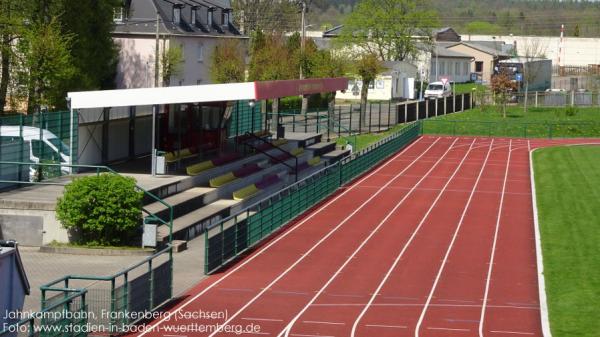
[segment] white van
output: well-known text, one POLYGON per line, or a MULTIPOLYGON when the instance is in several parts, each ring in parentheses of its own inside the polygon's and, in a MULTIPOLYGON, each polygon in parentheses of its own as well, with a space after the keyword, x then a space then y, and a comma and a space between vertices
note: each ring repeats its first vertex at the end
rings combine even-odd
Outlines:
MULTIPOLYGON (((23 151, 28 153, 29 159, 32 163, 39 163, 43 160, 49 160, 53 162, 68 165, 71 159, 69 147, 65 144, 54 134, 48 130, 27 126, 0 126, 0 138, 3 145, 12 144, 19 145, 22 140, 24 148, 23 151)), ((37 166, 31 165, 29 169, 30 181, 34 181, 38 177, 37 166)), ((61 170, 64 174, 68 174, 72 171, 69 166, 61 166, 61 170)))
POLYGON ((442 82, 431 82, 427 87, 425 91, 424 96, 426 98, 437 98, 448 97, 452 95, 452 90, 449 82, 444 85, 442 82))

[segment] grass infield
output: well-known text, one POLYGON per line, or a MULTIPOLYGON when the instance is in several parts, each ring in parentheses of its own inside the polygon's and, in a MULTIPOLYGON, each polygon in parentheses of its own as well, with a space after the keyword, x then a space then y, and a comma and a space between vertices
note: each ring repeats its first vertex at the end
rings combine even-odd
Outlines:
POLYGON ((550 324, 553 337, 599 336, 600 328, 600 279, 600 146, 572 146, 547 148, 535 151, 533 156, 538 207, 550 324))

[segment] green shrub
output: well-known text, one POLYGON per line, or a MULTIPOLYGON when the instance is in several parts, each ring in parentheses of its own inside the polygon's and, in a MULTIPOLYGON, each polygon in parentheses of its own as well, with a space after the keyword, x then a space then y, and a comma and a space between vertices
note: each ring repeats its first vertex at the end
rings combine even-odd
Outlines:
POLYGON ((102 175, 77 178, 65 188, 64 195, 58 199, 56 211, 57 217, 64 227, 70 231, 73 241, 80 244, 109 245, 123 245, 130 244, 133 238, 135 238, 141 225, 141 210, 143 193, 136 191, 134 179, 113 174, 100 174, 102 175))
POLYGON ((576 115, 578 111, 576 106, 567 106, 565 110, 565 115, 569 117, 572 117, 576 115))

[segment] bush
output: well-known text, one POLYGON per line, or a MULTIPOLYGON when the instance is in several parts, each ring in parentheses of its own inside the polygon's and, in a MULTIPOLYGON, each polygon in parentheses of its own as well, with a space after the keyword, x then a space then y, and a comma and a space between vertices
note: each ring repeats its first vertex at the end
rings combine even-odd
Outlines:
POLYGON ((100 174, 102 175, 77 178, 65 188, 64 195, 58 199, 56 213, 64 228, 70 230, 74 243, 93 245, 113 246, 130 244, 140 227, 142 215, 141 210, 143 193, 136 191, 134 179, 113 174, 100 174))
POLYGON ((567 106, 565 110, 565 115, 569 117, 572 117, 576 115, 578 111, 576 106, 567 106))

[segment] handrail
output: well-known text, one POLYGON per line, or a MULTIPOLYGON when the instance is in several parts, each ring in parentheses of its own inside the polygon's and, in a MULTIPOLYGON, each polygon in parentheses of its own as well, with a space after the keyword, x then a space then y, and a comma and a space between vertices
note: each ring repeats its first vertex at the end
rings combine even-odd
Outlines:
MULTIPOLYGON (((62 167, 77 168, 92 169, 96 169, 96 175, 99 175, 101 170, 104 170, 110 173, 122 176, 122 175, 108 166, 90 165, 70 164, 38 163, 32 163, 8 161, 0 161, 0 165, 27 165, 55 167, 62 167)), ((169 204, 157 196, 141 187, 136 183, 135 187, 155 201, 158 202, 169 209, 169 221, 164 220, 142 207, 142 211, 160 221, 164 225, 169 225, 169 243, 172 242, 174 210, 172 205, 169 204)), ((32 182, 26 181, 4 180, 0 180, 0 183, 27 184, 38 185, 55 185, 64 186, 68 184, 48 182, 32 182)))
POLYGON ((243 144, 250 147, 259 152, 290 168, 294 173, 296 182, 298 178, 298 157, 289 152, 284 150, 277 146, 276 146, 269 142, 253 134, 253 133, 248 132, 244 135, 246 135, 261 141, 269 145, 273 149, 277 149, 290 157, 286 160, 282 160, 255 146, 246 141, 243 144), (295 163, 295 168, 285 162, 290 159, 294 157, 295 163))
MULTIPOLYGON (((344 138, 349 144, 350 142, 355 149, 357 142, 356 137, 357 133, 353 133, 353 131, 347 128, 333 118, 330 118, 329 115, 324 116, 319 115, 315 116, 307 116, 306 120, 316 120, 315 126, 317 124, 329 131, 333 130, 334 133, 338 135, 338 138, 344 138), (342 136, 340 129, 349 134, 347 136, 342 136), (347 139, 349 137, 353 137, 354 141, 353 142, 347 139), (329 122, 333 123, 333 128, 330 127, 329 122), (320 121, 323 119, 327 120, 324 122, 320 121), (337 127, 338 131, 335 131, 337 127)), ((301 125, 305 122, 299 121, 289 121, 284 123, 287 125, 301 125)), ((294 117, 298 115, 296 114, 284 113, 280 113, 277 115, 284 117, 294 117)))

